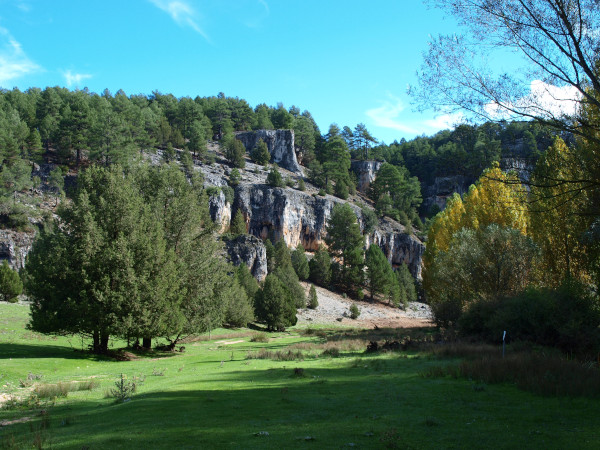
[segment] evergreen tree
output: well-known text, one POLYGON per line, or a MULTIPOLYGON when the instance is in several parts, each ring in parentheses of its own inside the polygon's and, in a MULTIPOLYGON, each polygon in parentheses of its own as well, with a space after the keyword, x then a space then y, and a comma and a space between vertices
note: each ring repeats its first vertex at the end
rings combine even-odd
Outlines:
POLYGON ((250 154, 252 161, 258 164, 265 166, 270 162, 271 156, 268 149, 267 144, 260 138, 253 148, 250 154))
POLYGON ((254 299, 256 292, 260 289, 257 281, 252 275, 246 264, 242 263, 236 268, 235 276, 238 282, 244 289, 249 299, 254 299))
POLYGON ((318 285, 328 287, 331 279, 331 258, 326 248, 321 245, 315 253, 313 257, 309 262, 310 275, 309 276, 310 280, 318 285))
POLYGON ((264 243, 266 252, 267 262, 268 273, 270 273, 274 271, 276 267, 275 262, 275 249, 270 239, 267 238, 264 243))
POLYGON ((312 283, 309 291, 308 308, 312 309, 316 309, 318 306, 318 298, 315 287, 312 283))
POLYGON ((295 325, 297 321, 296 312, 296 308, 293 299, 278 277, 270 273, 266 278, 262 289, 257 292, 255 300, 255 311, 257 319, 263 322, 267 325, 269 331, 284 331, 286 327, 295 325))
POLYGON ((237 327, 244 327, 254 320, 254 311, 252 303, 243 286, 241 286, 237 279, 234 279, 228 290, 226 297, 228 300, 225 310, 224 319, 224 323, 230 326, 237 327))
POLYGON ((230 233, 237 236, 237 235, 246 234, 247 232, 246 227, 246 223, 243 216, 242 212, 238 209, 235 214, 231 222, 230 229, 230 233))
POLYGON ((226 158, 229 163, 234 167, 239 168, 245 168, 245 158, 246 150, 242 142, 236 138, 232 138, 225 144, 226 148, 226 158))
POLYGON ((10 267, 5 259, 0 266, 0 296, 3 301, 12 302, 16 302, 17 298, 23 291, 23 284, 17 272, 10 268, 10 267))
POLYGON ((238 185, 240 183, 241 179, 241 175, 238 169, 237 168, 233 168, 230 173, 229 176, 229 182, 230 186, 234 187, 238 185))
POLYGON ((415 280, 406 264, 401 264, 399 268, 395 272, 399 287, 402 291, 402 298, 406 298, 406 302, 413 302, 417 301, 417 294, 415 284, 415 280))
POLYGON ((366 253, 366 265, 367 269, 366 274, 367 283, 370 293, 370 298, 372 302, 376 293, 380 293, 383 294, 389 292, 395 280, 395 275, 389 262, 378 245, 372 244, 366 253))
POLYGON ((344 291, 351 291, 362 284, 364 260, 363 250, 364 244, 364 239, 360 231, 356 216, 351 207, 347 204, 336 204, 333 209, 327 228, 327 234, 325 241, 333 257, 339 262, 335 263, 338 270, 337 273, 340 276, 335 280, 344 291))
POLYGON ((281 175, 276 165, 273 165, 267 176, 266 182, 269 186, 274 187, 283 187, 284 183, 281 175))
POLYGON ((304 248, 300 242, 291 255, 291 259, 294 269, 300 280, 305 280, 309 277, 310 273, 309 267, 308 260, 305 253, 304 248))

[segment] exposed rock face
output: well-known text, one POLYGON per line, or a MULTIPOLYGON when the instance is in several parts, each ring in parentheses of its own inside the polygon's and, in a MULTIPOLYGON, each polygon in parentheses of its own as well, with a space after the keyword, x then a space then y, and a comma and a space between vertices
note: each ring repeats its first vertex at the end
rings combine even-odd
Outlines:
POLYGON ((249 153, 256 145, 259 139, 262 139, 267 145, 271 157, 271 161, 286 169, 299 175, 303 175, 302 169, 297 160, 294 144, 294 130, 256 130, 258 131, 236 133, 236 138, 240 140, 244 145, 249 153))
POLYGON ((19 270, 25 266, 25 260, 28 253, 31 249, 35 234, 36 233, 28 233, 11 230, 0 230, 0 264, 5 259, 13 270, 19 270))
POLYGON ((356 173, 358 181, 357 189, 361 192, 366 193, 370 185, 375 179, 378 171, 383 163, 378 161, 351 161, 351 170, 356 173))
POLYGON ((456 176, 444 177, 436 177, 433 185, 427 186, 422 186, 423 198, 423 208, 428 211, 433 205, 437 205, 442 210, 445 208, 447 200, 450 197, 456 192, 462 195, 467 192, 468 188, 472 182, 465 177, 460 175, 456 176))
POLYGON ((516 172, 517 175, 522 182, 528 182, 535 167, 535 163, 530 160, 526 158, 513 157, 511 158, 502 158, 500 161, 500 168, 505 172, 509 172, 511 171, 516 172))
MULTIPOLYGON (((248 226, 248 233, 263 239, 268 237, 274 240, 282 239, 290 247, 296 247, 300 242, 307 251, 315 251, 323 242, 326 235, 326 227, 334 205, 343 201, 331 196, 322 197, 287 188, 272 188, 266 185, 241 183, 236 189, 233 211, 241 210, 248 226)), ((414 276, 420 278, 424 245, 416 238, 405 233, 403 226, 390 220, 381 220, 379 226, 366 240, 367 247, 374 242, 380 246, 392 264, 397 265, 406 263, 414 276)), ((363 222, 360 207, 350 204, 357 215, 361 228, 363 222)), ((227 214, 231 217, 231 211, 220 215, 227 214)))
POLYGON ((247 235, 242 235, 230 240, 225 243, 229 258, 232 263, 237 266, 243 263, 247 265, 250 271, 255 278, 260 281, 264 280, 267 274, 267 263, 266 250, 262 241, 255 236, 247 235))
POLYGON ((231 221, 231 206, 226 200, 226 198, 223 192, 219 192, 218 194, 214 195, 209 198, 209 211, 212 219, 219 227, 220 232, 227 230, 231 221))

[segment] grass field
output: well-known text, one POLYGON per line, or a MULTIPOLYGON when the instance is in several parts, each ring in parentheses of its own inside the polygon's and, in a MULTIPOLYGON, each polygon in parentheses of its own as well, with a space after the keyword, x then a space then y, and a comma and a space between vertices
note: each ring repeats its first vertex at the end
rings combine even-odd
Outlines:
MULTIPOLYGON (((600 444, 600 399, 536 396, 506 384, 487 385, 474 380, 421 376, 433 367, 458 363, 455 359, 440 360, 424 351, 409 350, 383 353, 364 353, 367 332, 339 328, 312 333, 297 329, 269 335, 268 342, 252 342, 250 330, 216 330, 211 339, 187 343, 185 352, 170 354, 152 352, 129 361, 95 357, 81 351, 81 340, 43 336, 26 330, 27 306, 0 303, 0 391, 6 400, 0 414, 0 448, 112 449, 157 448, 379 448, 598 448, 600 444), (34 389, 83 380, 90 389, 70 392, 65 396, 27 401, 34 389), (142 381, 128 402, 119 403, 106 395, 123 373, 130 380, 142 381), (304 359, 284 360, 288 354, 302 354, 304 359), (278 359, 257 359, 260 355, 278 359)), ((408 335, 410 330, 386 331, 389 337, 408 335)))

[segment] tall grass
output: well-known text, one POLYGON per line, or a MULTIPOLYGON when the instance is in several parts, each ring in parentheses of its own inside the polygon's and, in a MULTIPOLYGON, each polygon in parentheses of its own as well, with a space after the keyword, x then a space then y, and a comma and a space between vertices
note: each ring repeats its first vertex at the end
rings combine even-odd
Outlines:
POLYGON ((85 380, 87 381, 65 382, 60 382, 53 384, 38 384, 33 390, 34 395, 41 399, 45 398, 66 397, 70 391, 71 392, 90 390, 95 389, 99 385, 97 381, 93 380, 85 380))
POLYGON ((487 355, 463 360, 457 365, 449 365, 445 367, 433 367, 421 375, 428 377, 440 377, 467 378, 491 384, 500 383, 511 383, 523 390, 546 396, 595 397, 600 397, 600 370, 596 367, 555 355, 547 355, 525 352, 508 355, 504 358, 496 352, 496 355, 487 355))

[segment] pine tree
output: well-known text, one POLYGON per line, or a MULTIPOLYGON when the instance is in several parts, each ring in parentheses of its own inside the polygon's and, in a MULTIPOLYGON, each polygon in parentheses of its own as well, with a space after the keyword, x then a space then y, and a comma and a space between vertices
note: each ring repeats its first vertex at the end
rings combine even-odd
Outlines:
POLYGON ((234 167, 239 168, 245 168, 245 159, 246 149, 241 141, 233 137, 225 144, 226 148, 226 158, 229 163, 234 167))
POLYGON ((337 259, 338 276, 336 280, 342 290, 350 292, 362 284, 363 278, 364 254, 363 255, 364 238, 361 233, 355 213, 348 204, 336 204, 333 209, 327 228, 327 235, 325 240, 333 257, 337 259))
POLYGON ((237 168, 233 168, 230 173, 229 178, 229 185, 233 187, 237 186, 240 183, 241 179, 241 175, 238 169, 237 168))

